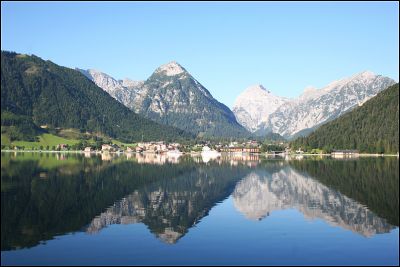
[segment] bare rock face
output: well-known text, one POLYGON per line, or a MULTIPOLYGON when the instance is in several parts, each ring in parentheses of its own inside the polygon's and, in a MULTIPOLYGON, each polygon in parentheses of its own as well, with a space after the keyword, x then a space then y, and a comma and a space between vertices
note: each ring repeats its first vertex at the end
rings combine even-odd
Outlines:
POLYGON ((249 87, 239 95, 235 101, 234 105, 232 109, 236 117, 237 121, 241 124, 248 130, 252 132, 259 130, 260 125, 267 123, 270 115, 279 107, 284 103, 289 101, 289 99, 273 95, 270 91, 266 90, 262 85, 259 84, 249 87))
POLYGON ((375 74, 369 71, 365 71, 349 77, 331 83, 321 89, 317 89, 312 87, 307 87, 302 95, 294 99, 290 100, 270 95, 265 91, 263 92, 261 88, 252 87, 243 92, 238 98, 233 109, 236 116, 239 122, 252 132, 264 133, 273 132, 289 138, 301 134, 302 132, 311 131, 322 124, 335 119, 378 94, 381 91, 394 84, 395 81, 387 77, 375 74))
POLYGON ((97 70, 92 69, 84 70, 76 68, 79 71, 95 83, 99 87, 108 93, 114 98, 126 106, 130 104, 132 100, 136 98, 137 92, 143 84, 143 81, 135 81, 127 79, 121 80, 117 80, 107 74, 97 70))

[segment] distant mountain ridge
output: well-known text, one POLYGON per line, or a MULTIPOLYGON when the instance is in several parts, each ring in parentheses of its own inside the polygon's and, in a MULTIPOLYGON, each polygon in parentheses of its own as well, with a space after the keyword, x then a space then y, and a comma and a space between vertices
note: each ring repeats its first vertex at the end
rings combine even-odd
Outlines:
POLYGON ((387 77, 375 74, 369 71, 365 71, 357 74, 350 77, 335 81, 320 89, 309 87, 299 97, 290 100, 277 97, 264 98, 260 97, 259 91, 248 93, 248 89, 237 98, 233 110, 237 118, 247 118, 239 120, 252 132, 261 136, 269 132, 278 133, 287 138, 312 132, 317 127, 342 115, 371 98, 389 86, 394 84, 395 81, 387 77), (282 105, 277 105, 277 100, 281 100, 282 105), (270 113, 263 112, 263 109, 269 109, 270 113), (263 114, 260 120, 260 114, 263 114))
POLYGON ((231 110, 228 107, 214 99, 210 92, 195 79, 189 72, 176 62, 172 61, 157 68, 151 76, 145 82, 133 82, 131 87, 127 87, 125 81, 118 81, 106 74, 89 70, 88 71, 80 70, 83 73, 98 85, 119 101, 137 113, 157 122, 167 125, 173 126, 192 133, 201 137, 246 137, 251 134, 239 124, 231 110))

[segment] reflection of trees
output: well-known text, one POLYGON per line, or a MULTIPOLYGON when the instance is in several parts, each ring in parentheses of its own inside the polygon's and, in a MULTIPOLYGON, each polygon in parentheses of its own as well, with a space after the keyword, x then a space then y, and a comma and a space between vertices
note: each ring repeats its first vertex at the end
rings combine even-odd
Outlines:
POLYGON ((2 188, 1 199, 1 244, 2 250, 24 247, 35 246, 39 241, 50 239, 55 235, 63 234, 67 232, 80 230, 107 207, 111 206, 117 200, 130 193, 144 184, 163 179, 170 179, 181 175, 194 169, 193 165, 189 163, 178 165, 166 165, 162 166, 146 165, 139 165, 133 162, 125 161, 114 163, 100 161, 97 157, 88 159, 80 156, 80 163, 71 165, 72 171, 68 171, 68 165, 46 169, 39 166, 39 159, 7 160, 2 156, 1 179, 2 188), (48 174, 43 179, 43 173, 48 174))
POLYGON ((390 231, 394 227, 387 223, 385 219, 380 218, 364 206, 342 194, 322 184, 305 174, 300 173, 287 166, 279 171, 272 173, 262 170, 254 171, 248 175, 241 181, 237 185, 233 194, 234 202, 235 207, 244 214, 247 218, 260 220, 274 210, 279 210, 293 207, 301 211, 306 217, 313 218, 321 218, 331 224, 343 227, 366 236, 370 236, 377 233, 385 233, 390 231))

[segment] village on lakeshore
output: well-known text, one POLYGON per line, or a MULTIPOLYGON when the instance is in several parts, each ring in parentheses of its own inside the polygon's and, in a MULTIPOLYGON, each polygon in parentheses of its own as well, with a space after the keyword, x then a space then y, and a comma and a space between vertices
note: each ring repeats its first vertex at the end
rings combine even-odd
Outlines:
MULTIPOLYGON (((82 146, 63 144, 59 144, 50 148, 50 146, 30 149, 25 147, 17 146, 7 148, 2 146, 2 151, 20 151, 43 152, 73 152, 96 153, 129 153, 152 154, 157 154, 171 156, 179 156, 185 154, 199 154, 217 157, 222 155, 221 153, 229 155, 248 154, 261 154, 277 156, 294 155, 329 155, 335 158, 347 158, 360 157, 359 150, 333 150, 329 153, 320 150, 316 151, 306 152, 301 149, 291 149, 288 144, 283 142, 266 144, 255 140, 250 140, 243 142, 236 142, 223 143, 219 142, 215 143, 202 141, 195 144, 185 145, 177 142, 155 141, 134 143, 129 145, 111 143, 105 143, 97 146, 93 145, 82 146)), ((370 154, 376 156, 383 156, 383 154, 370 154)))

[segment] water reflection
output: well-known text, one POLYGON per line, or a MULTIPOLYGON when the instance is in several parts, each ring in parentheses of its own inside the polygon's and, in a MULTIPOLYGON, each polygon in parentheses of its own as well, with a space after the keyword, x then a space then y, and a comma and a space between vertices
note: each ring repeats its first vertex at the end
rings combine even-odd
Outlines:
POLYGON ((90 233, 94 233, 98 232, 103 228, 111 224, 119 223, 123 224, 136 223, 143 223, 147 225, 152 233, 154 233, 158 238, 167 243, 174 243, 180 238, 187 233, 188 229, 192 227, 200 221, 203 217, 208 215, 209 210, 217 203, 228 197, 232 192, 237 181, 247 173, 247 169, 237 170, 239 169, 222 168, 218 165, 209 165, 205 166, 199 166, 195 169, 179 176, 174 179, 167 179, 158 181, 136 190, 116 203, 98 216, 94 218, 85 231, 90 233))
POLYGON ((145 153, 141 154, 137 153, 133 153, 131 154, 127 154, 127 158, 134 158, 136 159, 138 163, 142 164, 144 163, 149 164, 153 164, 162 165, 168 163, 174 164, 178 164, 180 161, 180 155, 169 155, 165 154, 145 153))
POLYGON ((237 185, 233 194, 234 206, 249 219, 256 220, 261 220, 275 210, 280 210, 290 208, 295 208, 302 212, 306 217, 312 219, 319 218, 335 226, 339 226, 353 231, 366 236, 371 236, 378 233, 386 233, 395 227, 386 222, 386 220, 377 216, 366 207, 338 192, 320 183, 308 175, 300 173, 287 166, 276 172, 272 173, 264 170, 254 171, 249 174, 241 181, 237 185))
POLYGON ((1 243, 2 251, 35 246, 40 242, 68 232, 83 231, 93 234, 112 224, 144 223, 157 238, 166 243, 173 244, 188 233, 189 229, 201 221, 213 207, 231 195, 236 209, 250 220, 261 220, 277 210, 289 208, 296 208, 309 218, 317 218, 364 236, 385 233, 398 226, 398 196, 399 164, 397 159, 373 159, 349 161, 306 159, 301 160, 263 159, 256 155, 236 155, 232 157, 226 155, 205 161, 200 157, 171 157, 153 154, 79 154, 21 153, 17 154, 1 153, 1 220, 2 228, 1 243))

